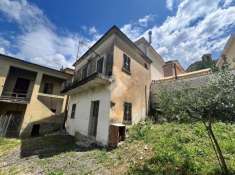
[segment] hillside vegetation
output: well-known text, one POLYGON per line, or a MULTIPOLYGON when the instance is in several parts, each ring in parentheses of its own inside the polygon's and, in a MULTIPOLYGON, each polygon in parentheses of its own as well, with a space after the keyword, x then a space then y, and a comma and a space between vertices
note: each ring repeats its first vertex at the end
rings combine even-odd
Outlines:
MULTIPOLYGON (((203 125, 199 123, 189 124, 173 123, 153 124, 150 122, 142 122, 129 129, 127 140, 117 148, 109 151, 101 148, 92 148, 85 150, 76 146, 71 136, 61 136, 55 135, 29 139, 20 141, 13 139, 0 139, 0 152, 5 151, 0 156, 0 175, 15 174, 43 174, 48 175, 87 174, 117 175, 115 174, 160 175, 164 174, 171 175, 180 174, 189 175, 207 175, 218 175, 220 171, 218 163, 203 125)), ((215 133, 219 141, 228 165, 231 170, 235 171, 235 125, 220 123, 216 123, 214 126, 215 133)))

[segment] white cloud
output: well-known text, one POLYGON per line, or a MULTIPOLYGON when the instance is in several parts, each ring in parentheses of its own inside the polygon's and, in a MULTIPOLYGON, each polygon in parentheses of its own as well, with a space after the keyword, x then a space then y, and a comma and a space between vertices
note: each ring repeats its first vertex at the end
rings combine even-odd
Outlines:
POLYGON ((166 0, 166 4, 167 10, 168 8, 171 12, 173 10, 174 0, 166 0))
POLYGON ((8 19, 13 21, 17 22, 22 29, 25 30, 29 31, 34 30, 37 25, 46 25, 51 27, 53 26, 41 10, 36 6, 27 2, 27 0, 1 0, 0 3, 0 11, 8 17, 8 19))
POLYGON ((121 31, 125 33, 130 39, 135 40, 140 37, 149 26, 149 23, 154 20, 154 15, 147 15, 142 18, 140 18, 136 21, 138 22, 126 24, 121 27, 121 31))
POLYGON ((125 33, 130 39, 134 40, 139 37, 142 32, 144 32, 141 30, 143 29, 138 26, 135 26, 131 24, 128 24, 124 25, 121 29, 121 31, 125 33))
POLYGON ((235 0, 224 0, 224 5, 222 6, 226 7, 230 6, 234 1, 235 0))
POLYGON ((1 54, 5 54, 6 53, 4 48, 0 47, 0 52, 1 54))
POLYGON ((147 27, 148 23, 152 21, 153 21, 154 17, 153 15, 148 15, 144 16, 143 18, 141 18, 138 20, 139 24, 140 25, 144 27, 147 27))
MULTIPOLYGON (((40 9, 36 6, 30 3, 25 0, 16 1, 16 0, 11 1, 9 0, 0 0, 0 10, 7 18, 13 22, 17 23, 23 33, 15 37, 16 46, 19 51, 14 55, 20 58, 50 67, 59 69, 61 66, 65 67, 69 66, 70 68, 74 62, 76 57, 78 51, 78 56, 85 52, 89 45, 94 42, 99 35, 97 31, 94 27, 90 28, 90 35, 93 36, 91 41, 77 34, 68 33, 59 35, 55 26, 51 23, 40 9), (82 40, 88 44, 86 46, 82 45, 78 45, 78 42, 82 40)), ((7 47, 3 45, 0 39, 0 46, 5 53, 5 51, 7 47)))
POLYGON ((93 26, 89 28, 89 34, 96 34, 97 32, 97 28, 96 30, 95 26, 93 26))
MULTIPOLYGON (((202 54, 216 51, 218 52, 222 50, 227 39, 230 31, 235 28, 235 6, 233 6, 233 0, 199 0, 195 1, 189 0, 166 0, 168 9, 176 9, 175 15, 167 17, 165 21, 160 26, 156 25, 149 27, 153 19, 154 15, 147 15, 133 23, 126 24, 120 29, 125 33, 133 40, 135 40, 143 36, 148 37, 148 30, 152 30, 153 41, 152 44, 157 50, 166 60, 173 59, 178 59, 185 67, 194 61, 199 60, 202 54)), ((19 50, 17 56, 27 59, 31 61, 55 68, 59 68, 63 65, 64 67, 70 65, 74 62, 78 47, 80 56, 91 45, 101 36, 94 25, 90 27, 84 26, 81 28, 88 33, 91 39, 87 39, 76 33, 66 33, 58 34, 58 30, 47 18, 43 12, 39 8, 25 0, 15 1, 17 0, 0 0, 0 10, 9 20, 18 24, 22 30, 22 34, 15 37, 16 44, 14 43, 19 50), (83 40, 85 44, 78 43, 83 40)), ((13 44, 0 36, 0 52, 9 53, 8 48, 13 44)))
POLYGON ((221 7, 222 0, 199 0, 195 1, 187 0, 181 0, 178 6, 175 16, 168 17, 162 25, 158 26, 156 25, 151 28, 148 28, 144 30, 139 27, 138 30, 133 29, 133 25, 129 24, 123 26, 129 26, 128 30, 122 30, 134 40, 142 36, 148 37, 148 31, 152 30, 153 41, 152 44, 156 49, 166 60, 173 59, 179 59, 185 68, 191 63, 195 61, 199 60, 204 53, 215 52, 221 52, 227 39, 229 34, 235 27, 235 6, 230 6, 226 8, 223 8, 223 4, 221 7))

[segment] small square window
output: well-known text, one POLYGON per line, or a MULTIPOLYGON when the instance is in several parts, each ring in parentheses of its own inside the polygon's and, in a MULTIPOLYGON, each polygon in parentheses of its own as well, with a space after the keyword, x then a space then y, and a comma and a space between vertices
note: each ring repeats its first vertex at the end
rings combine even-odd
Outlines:
POLYGON ((74 119, 75 117, 76 108, 76 104, 73 104, 72 106, 71 115, 71 119, 74 119))

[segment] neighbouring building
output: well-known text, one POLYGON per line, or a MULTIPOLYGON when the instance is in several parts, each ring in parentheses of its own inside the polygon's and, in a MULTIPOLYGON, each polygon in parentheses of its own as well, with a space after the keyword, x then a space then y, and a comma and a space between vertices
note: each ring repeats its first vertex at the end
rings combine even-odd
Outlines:
POLYGON ((232 34, 227 42, 223 51, 220 58, 217 63, 217 66, 221 68, 224 64, 226 62, 228 63, 230 68, 233 69, 235 69, 235 34, 232 34))
POLYGON ((141 39, 134 43, 123 33, 115 25, 82 56, 74 63, 75 69, 74 75, 71 80, 64 84, 63 92, 70 96, 68 108, 68 117, 65 125, 68 132, 72 135, 81 134, 89 137, 104 145, 115 145, 121 140, 125 139, 125 127, 131 124, 136 123, 146 118, 148 112, 149 100, 149 92, 152 79, 160 79, 163 75, 163 68, 164 62, 160 56, 145 39, 141 39))
POLYGON ((179 60, 172 60, 165 62, 165 64, 163 66, 164 77, 168 77, 172 76, 176 77, 181 74, 185 73, 185 70, 184 69, 178 61, 179 60))
POLYGON ((73 75, 67 73, 28 62, 8 56, 0 54, 0 135, 13 137, 22 136, 35 136, 54 129, 52 124, 59 123, 62 127, 67 101, 67 96, 61 94, 61 87, 63 82, 71 77, 73 75))

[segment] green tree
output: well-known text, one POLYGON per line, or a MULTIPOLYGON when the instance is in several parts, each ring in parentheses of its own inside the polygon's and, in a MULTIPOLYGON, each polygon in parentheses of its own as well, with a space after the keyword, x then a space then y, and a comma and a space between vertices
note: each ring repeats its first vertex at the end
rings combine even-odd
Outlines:
POLYGON ((208 83, 203 84, 199 87, 192 87, 189 85, 184 85, 179 87, 169 88, 168 89, 164 88, 161 89, 158 98, 159 107, 162 112, 162 117, 163 117, 169 120, 197 120, 202 121, 206 129, 214 150, 222 171, 224 174, 228 174, 228 169, 221 149, 217 139, 213 131, 213 123, 216 121, 234 121, 235 117, 235 76, 231 72, 225 69, 219 71, 212 74, 209 78, 208 83))

